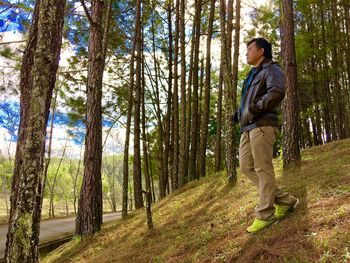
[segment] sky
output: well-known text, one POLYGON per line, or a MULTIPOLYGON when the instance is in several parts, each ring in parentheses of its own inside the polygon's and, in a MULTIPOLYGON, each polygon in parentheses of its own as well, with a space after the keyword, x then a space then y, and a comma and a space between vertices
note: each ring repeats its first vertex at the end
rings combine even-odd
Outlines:
MULTIPOLYGON (((123 147, 125 135, 124 136, 125 131, 119 128, 113 128, 108 134, 109 127, 104 127, 103 132, 103 143, 105 140, 108 132, 107 140, 103 149, 104 153, 109 154, 116 152, 120 153, 123 151, 123 147)), ((54 125, 52 143, 52 156, 61 156, 68 135, 67 131, 68 127, 63 125, 54 125)), ((5 129, 0 127, 0 153, 7 155, 10 153, 13 157, 15 153, 15 143, 11 141, 11 136, 5 129)), ((13 67, 14 63, 13 61, 0 56, 0 70, 5 71, 6 81, 8 83, 8 78, 18 85, 19 79, 18 74, 14 74, 12 67, 13 67)), ((70 157, 75 158, 79 158, 80 156, 81 146, 75 143, 70 139, 67 144, 66 154, 70 157)), ((20 33, 11 31, 11 32, 2 33, 2 39, 0 42, 5 42, 22 41, 22 36, 20 33)), ((69 48, 62 49, 60 57, 60 67, 64 67, 68 66, 67 60, 72 54, 72 50, 69 48)), ((8 94, 2 95, 0 93, 0 100, 10 100, 14 102, 19 101, 19 96, 8 96, 8 94)), ((20 43, 12 45, 12 48, 20 48, 20 43)), ((49 136, 50 128, 47 128, 47 136, 49 136)), ((65 109, 58 109, 63 113, 65 109)))
MULTIPOLYGON (((272 0, 244 0, 240 2, 242 6, 241 13, 241 22, 240 45, 239 67, 242 67, 245 63, 246 46, 244 42, 246 35, 246 31, 251 28, 251 23, 249 14, 255 6, 256 8, 271 1, 272 0)), ((119 128, 112 128, 107 139, 104 149, 104 154, 109 154, 117 152, 120 153, 123 151, 123 146, 125 138, 125 129, 119 128)), ((52 156, 61 156, 68 134, 66 133, 67 127, 60 125, 55 125, 53 133, 53 143, 52 156)), ((5 155, 9 153, 14 156, 15 150, 15 143, 10 141, 10 136, 6 130, 0 127, 0 152, 5 155)), ((0 69, 7 73, 7 78, 14 83, 18 83, 18 75, 13 74, 13 69, 11 69, 13 62, 1 56, 0 57, 0 69)), ((66 152, 69 157, 78 159, 81 154, 81 146, 76 144, 69 140, 67 144, 67 148, 66 152)), ((8 32, 4 33, 0 33, 0 43, 6 42, 19 41, 23 40, 21 34, 14 32, 8 32)), ((220 56, 220 45, 219 41, 212 41, 212 61, 213 67, 218 67, 220 56)), ((67 59, 71 56, 72 50, 68 48, 62 50, 60 60, 60 66, 64 67, 68 65, 67 59)), ((18 96, 7 96, 6 100, 10 99, 15 101, 19 99, 18 96)), ((104 136, 103 142, 105 140, 108 129, 106 126, 103 130, 104 136)), ((4 96, 0 94, 0 100, 5 100, 4 96)), ((203 49, 205 49, 205 42, 201 41, 204 43, 203 49)), ((129 148, 132 149, 132 143, 129 148)), ((21 44, 13 44, 18 46, 21 44)))

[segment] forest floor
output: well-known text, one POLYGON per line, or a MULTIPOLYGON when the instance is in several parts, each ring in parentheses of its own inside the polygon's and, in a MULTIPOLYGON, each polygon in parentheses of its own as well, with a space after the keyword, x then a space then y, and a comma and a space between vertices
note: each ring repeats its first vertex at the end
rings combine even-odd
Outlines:
POLYGON ((44 262, 118 262, 122 263, 165 262, 280 262, 350 262, 350 140, 343 140, 302 151, 302 169, 290 170, 282 177, 281 160, 274 160, 278 183, 285 190, 301 199, 301 205, 285 219, 256 234, 247 234, 246 229, 254 219, 254 209, 257 199, 257 192, 248 180, 239 173, 236 187, 229 187, 224 173, 216 173, 197 181, 192 182, 158 202, 152 206, 154 231, 147 230, 145 209, 140 209, 126 219, 112 222, 99 234, 83 240, 76 238, 60 247, 41 260, 44 262))

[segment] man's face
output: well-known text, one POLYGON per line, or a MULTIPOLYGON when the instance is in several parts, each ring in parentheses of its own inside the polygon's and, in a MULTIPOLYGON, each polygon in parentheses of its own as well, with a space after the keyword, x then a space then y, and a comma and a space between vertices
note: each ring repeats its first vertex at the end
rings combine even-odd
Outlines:
POLYGON ((252 42, 247 48, 247 55, 246 53, 247 62, 248 64, 253 65, 257 64, 262 57, 265 49, 257 47, 255 42, 252 42))

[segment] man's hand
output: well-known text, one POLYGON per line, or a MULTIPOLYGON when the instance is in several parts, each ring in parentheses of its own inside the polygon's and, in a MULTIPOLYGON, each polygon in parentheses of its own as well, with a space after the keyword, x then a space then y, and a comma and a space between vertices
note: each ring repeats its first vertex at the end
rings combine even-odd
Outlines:
POLYGON ((260 113, 261 111, 259 103, 261 104, 261 101, 259 101, 256 103, 253 102, 249 104, 249 111, 255 113, 260 113))

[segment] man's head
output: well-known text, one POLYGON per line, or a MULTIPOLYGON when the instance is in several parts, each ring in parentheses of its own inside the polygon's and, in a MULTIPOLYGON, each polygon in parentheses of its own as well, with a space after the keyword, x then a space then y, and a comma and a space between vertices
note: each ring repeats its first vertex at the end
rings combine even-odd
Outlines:
POLYGON ((248 64, 256 66, 265 58, 273 59, 272 58, 272 52, 271 43, 269 43, 266 39, 259 37, 260 38, 255 38, 251 40, 247 43, 247 53, 246 55, 248 64))

